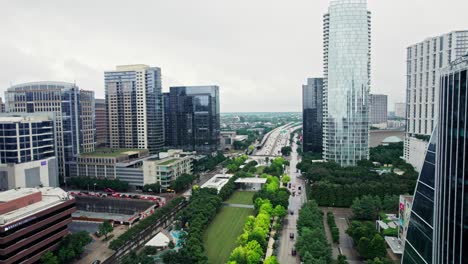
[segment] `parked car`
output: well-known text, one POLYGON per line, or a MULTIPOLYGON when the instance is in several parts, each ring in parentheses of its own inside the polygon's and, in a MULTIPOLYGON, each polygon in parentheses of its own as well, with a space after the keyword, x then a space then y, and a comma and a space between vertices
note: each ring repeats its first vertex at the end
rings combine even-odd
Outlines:
POLYGON ((301 186, 298 186, 298 190, 301 190, 301 186))

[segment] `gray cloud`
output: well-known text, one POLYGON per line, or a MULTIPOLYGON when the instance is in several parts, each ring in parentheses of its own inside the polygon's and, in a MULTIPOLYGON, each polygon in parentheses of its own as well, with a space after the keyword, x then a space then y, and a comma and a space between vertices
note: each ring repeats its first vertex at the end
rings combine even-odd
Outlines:
MULTIPOLYGON (((103 72, 121 64, 144 63, 162 68, 164 90, 173 85, 219 84, 221 88, 221 111, 299 111, 301 107, 301 85, 307 77, 322 76, 322 16, 327 10, 328 0, 297 0, 293 1, 261 0, 218 1, 214 0, 186 1, 179 0, 129 1, 110 0, 100 1, 83 0, 79 1, 33 1, 19 0, 15 1, 3 1, 0 22, 0 93, 12 83, 40 80, 76 81, 79 86, 96 92, 97 97, 104 97, 103 72)), ((468 2, 461 0, 438 1, 434 0, 369 0, 369 8, 373 14, 373 25, 372 92, 389 94, 390 105, 405 98, 405 47, 413 43, 448 31, 468 28, 465 11, 468 7, 468 2)))

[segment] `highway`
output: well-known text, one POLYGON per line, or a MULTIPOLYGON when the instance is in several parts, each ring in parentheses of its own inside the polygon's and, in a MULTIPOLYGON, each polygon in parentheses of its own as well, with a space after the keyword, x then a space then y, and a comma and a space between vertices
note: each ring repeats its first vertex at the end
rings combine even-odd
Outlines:
POLYGON ((267 135, 265 135, 269 137, 265 141, 262 148, 256 151, 254 155, 261 156, 281 156, 281 148, 285 146, 289 145, 289 136, 292 131, 301 126, 293 127, 293 123, 289 123, 273 130, 267 135))

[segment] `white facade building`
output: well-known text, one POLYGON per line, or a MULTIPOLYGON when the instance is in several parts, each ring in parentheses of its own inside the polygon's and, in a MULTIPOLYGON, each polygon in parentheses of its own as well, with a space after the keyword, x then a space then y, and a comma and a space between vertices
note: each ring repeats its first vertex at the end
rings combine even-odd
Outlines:
POLYGON ((404 147, 404 159, 409 163, 413 165, 417 171, 420 171, 424 157, 421 153, 425 152, 431 134, 437 121, 437 111, 439 87, 439 70, 444 67, 448 66, 450 62, 466 54, 468 50, 468 31, 454 31, 440 36, 429 38, 419 43, 412 45, 407 48, 407 78, 406 101, 406 137, 404 147))
POLYGON ((406 118, 406 103, 395 103, 395 110, 394 108, 395 117, 400 118, 406 118))

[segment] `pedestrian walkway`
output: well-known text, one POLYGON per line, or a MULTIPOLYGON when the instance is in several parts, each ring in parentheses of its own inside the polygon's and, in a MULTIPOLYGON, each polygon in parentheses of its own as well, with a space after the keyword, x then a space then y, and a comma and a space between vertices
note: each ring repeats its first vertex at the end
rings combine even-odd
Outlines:
POLYGON ((278 217, 275 217, 272 225, 273 227, 270 233, 270 236, 267 248, 266 254, 266 258, 270 257, 273 253, 273 246, 275 241, 274 236, 275 238, 276 231, 274 227, 276 226, 277 218, 278 217))
POLYGON ((228 203, 224 203, 221 205, 230 207, 245 208, 254 209, 254 205, 237 204, 228 203))

